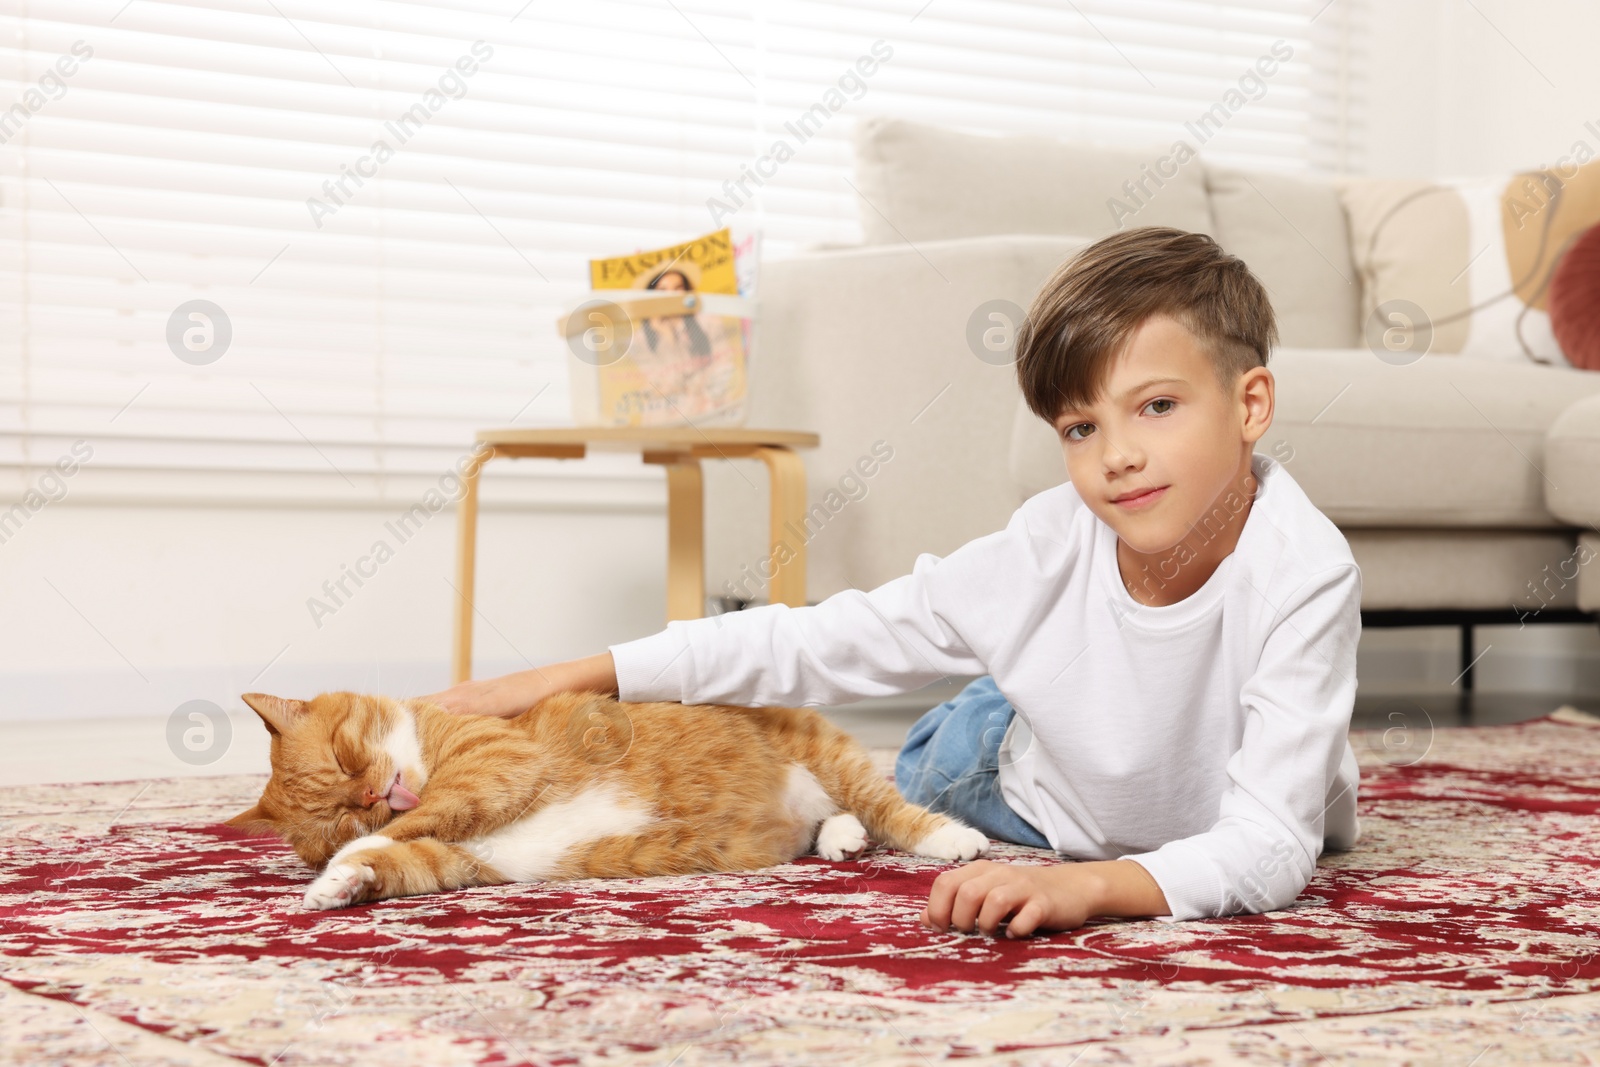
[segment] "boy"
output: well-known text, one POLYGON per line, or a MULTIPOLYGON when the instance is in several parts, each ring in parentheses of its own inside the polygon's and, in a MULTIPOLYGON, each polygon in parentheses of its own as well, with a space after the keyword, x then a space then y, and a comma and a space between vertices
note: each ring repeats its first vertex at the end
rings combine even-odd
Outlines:
POLYGON ((1055 428, 1071 480, 1026 500, 1004 527, 941 558, 922 553, 909 574, 867 592, 849 588, 809 608, 770 605, 714 618, 671 622, 664 631, 585 659, 455 687, 431 698, 452 710, 513 715, 554 689, 618 691, 622 699, 769 705, 833 704, 916 689, 949 675, 987 674, 916 722, 896 763, 896 783, 909 800, 950 814, 999 839, 1053 849, 1078 861, 1039 868, 978 860, 937 876, 922 923, 937 928, 1019 936, 1075 928, 1094 915, 1199 917, 1284 908, 1306 887, 1322 849, 1355 843, 1357 766, 1347 736, 1355 695, 1361 577, 1344 538, 1277 461, 1252 450, 1273 419, 1274 379, 1265 366, 1277 331, 1266 292, 1246 266, 1205 235, 1147 226, 1103 238, 1064 263, 1038 294, 1017 337, 1017 378, 1030 409, 1055 428))

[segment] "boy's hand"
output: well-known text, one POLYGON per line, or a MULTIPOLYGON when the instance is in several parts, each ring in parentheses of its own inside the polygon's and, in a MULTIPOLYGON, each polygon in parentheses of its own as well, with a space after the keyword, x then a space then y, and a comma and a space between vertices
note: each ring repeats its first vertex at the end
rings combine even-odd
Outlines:
POLYGON ((986 934, 997 935, 1000 923, 1010 917, 1005 936, 1011 938, 1029 936, 1037 930, 1069 930, 1079 928, 1091 915, 1090 887, 1071 877, 1074 865, 1060 864, 1048 867, 1024 866, 983 859, 940 874, 934 881, 927 908, 921 918, 922 924, 940 931, 972 932, 975 928, 986 934))
POLYGON ((455 714, 480 714, 508 718, 516 716, 558 689, 551 681, 536 669, 497 677, 463 682, 439 692, 419 698, 455 714))
POLYGON ((1143 866, 1132 860, 1097 861, 1059 864, 1043 867, 999 863, 984 858, 940 874, 934 882, 921 924, 942 931, 997 933, 1000 923, 1008 919, 1006 937, 1027 937, 1038 931, 1061 931, 1079 928, 1090 916, 1144 916, 1169 914, 1169 906, 1157 883, 1143 866))
POLYGON ((552 694, 569 691, 591 691, 615 695, 618 690, 615 666, 610 650, 590 657, 558 663, 492 678, 464 682, 419 699, 435 704, 452 713, 489 715, 507 718, 515 717, 552 694))

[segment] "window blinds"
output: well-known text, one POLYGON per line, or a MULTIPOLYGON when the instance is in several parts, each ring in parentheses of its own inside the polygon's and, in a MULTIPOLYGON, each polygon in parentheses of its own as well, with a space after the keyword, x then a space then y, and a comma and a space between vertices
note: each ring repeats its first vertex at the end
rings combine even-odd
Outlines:
MULTIPOLYGON (((973 131, 1032 132, 1097 143, 1168 146, 1282 41, 1293 55, 1202 150, 1212 160, 1323 171, 1360 170, 1361 7, 1357 0, 1085 0, 1081 2, 589 0, 579 4, 362 0, 7 0, 0 10, 0 467, 8 497, 23 493, 82 440, 92 453, 72 481, 89 494, 204 501, 261 498, 357 503, 403 498, 454 463, 480 427, 567 422, 566 356, 552 324, 584 288, 586 259, 669 243, 727 224, 761 231, 768 259, 815 244, 859 241, 849 137, 855 117, 880 112, 973 131), (759 183, 735 184, 807 113, 806 138, 759 183)), ((660 476, 637 465, 525 461, 496 472, 534 498, 595 504, 635 499, 660 476)))

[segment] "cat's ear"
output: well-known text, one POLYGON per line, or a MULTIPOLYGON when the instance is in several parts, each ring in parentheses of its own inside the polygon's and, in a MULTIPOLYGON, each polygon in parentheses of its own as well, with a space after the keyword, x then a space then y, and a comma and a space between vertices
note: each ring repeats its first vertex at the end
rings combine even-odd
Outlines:
POLYGON ((309 706, 306 702, 259 693, 241 694, 241 699, 258 714, 271 734, 282 734, 293 728, 307 713, 309 706))
POLYGON ((252 834, 272 834, 282 836, 275 823, 267 817, 259 803, 227 820, 225 824, 245 831, 252 834))

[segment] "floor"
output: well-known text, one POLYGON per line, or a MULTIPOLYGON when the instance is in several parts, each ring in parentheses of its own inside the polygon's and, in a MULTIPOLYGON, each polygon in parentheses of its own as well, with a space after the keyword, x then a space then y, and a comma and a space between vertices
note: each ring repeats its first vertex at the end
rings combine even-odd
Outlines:
MULTIPOLYGON (((1592 1063, 1600 1019, 1600 960, 1593 948, 1600 898, 1593 858, 1600 849, 1600 724, 1574 713, 1521 727, 1417 732, 1409 721, 1360 735, 1364 846, 1326 852, 1294 906, 1262 914, 1194 922, 1095 921, 1074 932, 1020 940, 925 929, 916 919, 950 862, 893 849, 838 863, 811 856, 761 871, 485 887, 315 914, 300 907, 310 874, 282 843, 220 831, 216 824, 256 798, 254 775, 0 789, 0 883, 5 887, 0 1002, 0 1063, 82 1065, 367 1063, 377 1051, 384 1067, 435 1067, 442 1063, 603 1063, 618 1067, 770 1063, 925 1067, 937 1063, 1032 1065, 1412 1063, 1478 1067, 1515 1063, 1592 1063), (1428 741, 1430 759, 1388 751, 1428 741)), ((1054 866, 1049 851, 993 841, 991 858, 1005 865, 1054 866)), ((1378 712, 1443 720, 1450 709, 1420 701, 1378 712)), ((1516 713, 1516 704, 1490 701, 1482 716, 1516 713)))
MULTIPOLYGON (((218 730, 201 752, 186 751, 177 740, 185 726, 158 719, 128 718, 73 719, 54 722, 0 723, 0 786, 7 785, 265 773, 269 770, 267 734, 252 714, 230 714, 227 731, 218 730)), ((1423 750, 1429 732, 1436 727, 1522 721, 1543 716, 1564 703, 1600 713, 1600 699, 1545 693, 1451 693, 1360 695, 1352 725, 1360 728, 1380 727, 1392 732, 1385 742, 1423 750)), ((958 693, 964 680, 929 687, 911 694, 821 711, 868 747, 898 747, 920 713, 958 693)))

